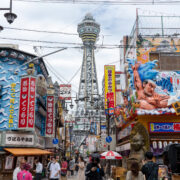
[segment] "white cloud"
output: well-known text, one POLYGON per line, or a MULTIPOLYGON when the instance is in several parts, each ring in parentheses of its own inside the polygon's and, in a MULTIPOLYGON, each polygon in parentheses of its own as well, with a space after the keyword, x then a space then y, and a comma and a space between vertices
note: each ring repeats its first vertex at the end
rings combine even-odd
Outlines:
MULTIPOLYGON (((49 31, 60 31, 72 33, 77 33, 77 24, 81 22, 86 13, 91 12, 96 20, 101 26, 101 30, 98 44, 118 44, 122 38, 122 36, 130 34, 132 28, 136 17, 136 8, 145 9, 144 13, 141 9, 140 13, 153 14, 159 14, 160 11, 168 14, 179 13, 180 6, 176 5, 177 6, 135 6, 129 5, 125 6, 121 5, 116 6, 112 5, 96 4, 98 5, 78 4, 65 4, 61 3, 57 4, 53 3, 32 3, 16 1, 13 1, 13 12, 18 15, 13 24, 9 25, 3 15, 4 11, 0 11, 0 25, 7 27, 12 27, 34 29, 49 31), (157 11, 158 13, 152 12, 153 11, 157 11)), ((73 76, 82 63, 83 53, 77 49, 67 49, 51 56, 46 57, 45 61, 48 61, 54 68, 58 72, 66 78, 69 81, 73 76)), ((4 29, 0 34, 0 37, 22 38, 27 39, 44 40, 49 41, 70 42, 81 43, 81 39, 77 36, 71 36, 56 34, 51 34, 37 33, 4 29)), ((101 92, 101 87, 104 70, 104 65, 119 60, 119 49, 101 49, 96 51, 95 55, 99 88, 101 92)), ((34 53, 33 46, 38 46, 43 44, 41 43, 24 42, 3 40, 1 39, 1 43, 19 43, 22 50, 32 53, 34 53)), ((77 87, 79 86, 80 72, 73 80, 72 83, 77 86, 73 88, 77 91, 77 87)), ((8 7, 10 3, 6 0, 1 0, 1 7, 8 7)), ((45 54, 55 49, 42 49, 41 54, 45 54)), ((59 44, 44 44, 42 45, 53 46, 64 46, 59 44)), ((58 79, 50 72, 54 81, 58 79)), ((120 64, 116 63, 118 69, 120 64)))

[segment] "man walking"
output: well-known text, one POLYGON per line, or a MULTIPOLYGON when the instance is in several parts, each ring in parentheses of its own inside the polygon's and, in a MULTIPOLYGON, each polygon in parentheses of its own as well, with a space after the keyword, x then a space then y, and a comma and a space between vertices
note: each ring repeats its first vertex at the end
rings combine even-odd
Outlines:
POLYGON ((141 170, 144 175, 145 175, 146 179, 147 180, 158 180, 158 166, 157 164, 153 162, 153 153, 151 152, 146 152, 145 154, 145 158, 146 162, 145 164, 143 160, 143 164, 145 165, 143 165, 141 170))
POLYGON ((59 180, 60 176, 60 172, 61 168, 60 169, 60 164, 57 162, 55 157, 53 157, 52 160, 52 162, 50 166, 50 180, 59 180))
POLYGON ((36 159, 35 162, 36 166, 35 175, 35 180, 41 180, 42 176, 42 172, 43 168, 41 161, 38 159, 36 159))

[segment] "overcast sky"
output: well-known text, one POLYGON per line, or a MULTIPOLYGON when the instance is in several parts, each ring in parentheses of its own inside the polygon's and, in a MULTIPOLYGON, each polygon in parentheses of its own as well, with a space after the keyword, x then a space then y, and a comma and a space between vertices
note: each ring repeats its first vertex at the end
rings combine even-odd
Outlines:
MULTIPOLYGON (((9 25, 4 17, 4 13, 8 11, 0 11, 0 25, 6 27, 20 28, 41 30, 48 31, 53 31, 73 33, 73 34, 77 33, 77 24, 81 22, 86 13, 91 13, 95 19, 101 26, 101 30, 98 44, 107 44, 118 45, 123 35, 127 35, 131 32, 136 16, 136 8, 140 8, 139 13, 145 15, 159 15, 164 14, 171 15, 175 14, 180 16, 179 10, 180 6, 176 5, 175 6, 171 5, 167 6, 163 5, 148 5, 144 6, 122 5, 107 5, 100 3, 95 5, 87 4, 40 3, 13 1, 13 12, 17 14, 17 18, 13 24, 9 25)), ((51 34, 30 32, 23 31, 11 30, 5 28, 0 34, 0 39, 0 43, 10 43, 19 44, 20 49, 31 53, 35 53, 33 47, 34 46, 66 46, 68 45, 56 44, 38 43, 4 40, 2 38, 7 38, 28 39, 33 40, 65 42, 81 43, 81 39, 76 35, 51 34)), ((43 60, 49 64, 59 73, 58 77, 62 79, 66 83, 69 81, 80 67, 82 62, 82 50, 69 48, 68 49, 47 57, 43 60), (67 81, 66 81, 59 76, 63 76, 67 81)), ((98 80, 101 93, 104 65, 114 62, 118 71, 119 69, 119 57, 120 59, 119 49, 97 49, 95 53, 98 80)), ((74 91, 78 91, 80 76, 80 71, 71 82, 74 91)), ((39 48, 39 53, 42 55, 58 49, 39 48)), ((9 7, 9 0, 0 0, 0 8, 9 7)), ((63 83, 50 72, 54 80, 63 83)))

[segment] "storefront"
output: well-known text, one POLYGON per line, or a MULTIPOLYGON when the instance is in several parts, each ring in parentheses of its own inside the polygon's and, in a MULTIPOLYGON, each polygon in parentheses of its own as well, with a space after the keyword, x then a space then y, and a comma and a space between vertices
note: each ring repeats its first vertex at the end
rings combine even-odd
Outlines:
POLYGON ((41 157, 44 167, 47 163, 47 157, 53 153, 46 150, 43 150, 45 146, 45 143, 44 138, 40 137, 36 135, 31 132, 23 132, 9 131, 5 131, 0 133, 0 142, 2 146, 0 150, 0 179, 7 180, 5 179, 9 180, 12 179, 12 174, 15 167, 19 165, 19 163, 23 157, 31 166, 33 170, 34 166, 34 162, 35 158, 40 157, 41 157))

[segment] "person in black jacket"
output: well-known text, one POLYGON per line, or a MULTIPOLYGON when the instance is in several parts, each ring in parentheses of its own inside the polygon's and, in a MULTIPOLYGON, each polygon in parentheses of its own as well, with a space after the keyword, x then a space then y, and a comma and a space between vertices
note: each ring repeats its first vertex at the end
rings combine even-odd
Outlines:
POLYGON ((104 171, 100 164, 100 158, 98 154, 92 154, 91 158, 91 162, 88 164, 87 164, 85 172, 86 180, 102 180, 102 178, 104 175, 104 171))
POLYGON ((154 163, 152 159, 153 159, 153 153, 151 152, 146 152, 145 154, 146 162, 147 160, 146 164, 143 162, 144 165, 143 165, 141 170, 144 175, 145 175, 146 179, 147 180, 158 180, 158 165, 155 163, 154 163))

